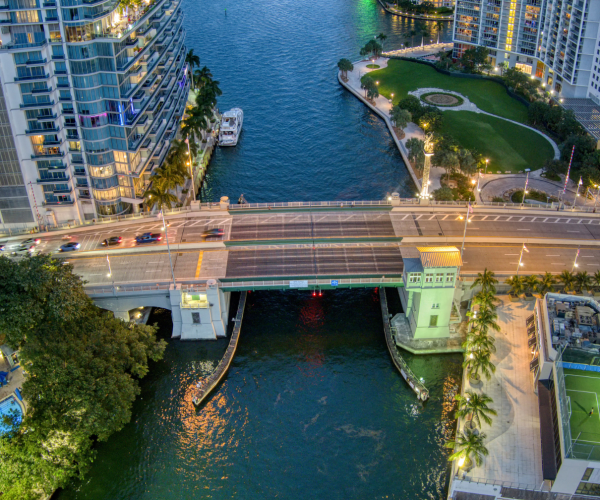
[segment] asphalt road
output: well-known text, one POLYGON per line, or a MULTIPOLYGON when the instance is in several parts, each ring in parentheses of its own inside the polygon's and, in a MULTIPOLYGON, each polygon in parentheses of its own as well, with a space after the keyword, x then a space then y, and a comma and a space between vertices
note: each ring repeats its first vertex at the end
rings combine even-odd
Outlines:
MULTIPOLYGON (((188 243, 187 249, 172 252, 176 278, 191 280, 213 278, 241 278, 285 276, 310 276, 315 273, 322 276, 347 275, 389 275, 402 273, 402 265, 397 246, 384 243, 357 244, 356 239, 382 237, 422 237, 425 243, 428 237, 448 236, 461 238, 464 230, 464 213, 449 209, 443 213, 366 211, 358 212, 308 212, 279 214, 223 215, 199 214, 192 217, 171 218, 168 229, 169 244, 188 243), (224 228, 223 241, 235 242, 241 246, 207 250, 203 244, 202 232, 217 227, 224 228), (259 239, 263 245, 254 246, 259 239)), ((67 235, 51 233, 39 237, 43 240, 36 250, 56 254, 59 246, 69 241, 81 242, 81 250, 63 255, 89 284, 134 283, 166 282, 171 278, 165 239, 157 243, 135 245, 135 236, 147 232, 162 232, 162 220, 146 219, 142 222, 120 225, 99 225, 67 235), (99 244, 103 239, 117 235, 123 237, 123 244, 106 249, 99 244), (109 264, 104 253, 110 255, 111 276, 107 276, 109 264), (88 253, 101 250, 102 255, 88 253)), ((592 272, 600 269, 600 248, 585 248, 585 242, 597 240, 600 235, 600 219, 549 213, 543 216, 487 213, 482 211, 474 213, 468 226, 467 236, 524 239, 540 238, 536 243, 528 243, 529 253, 524 253, 522 273, 560 272, 565 269, 571 270, 579 243, 572 243, 568 245, 544 244, 544 239, 582 240, 577 270, 592 272)), ((471 243, 467 241, 462 272, 477 272, 487 268, 502 274, 516 273, 521 244, 471 243)), ((23 241, 24 237, 8 242, 7 251, 23 241)))

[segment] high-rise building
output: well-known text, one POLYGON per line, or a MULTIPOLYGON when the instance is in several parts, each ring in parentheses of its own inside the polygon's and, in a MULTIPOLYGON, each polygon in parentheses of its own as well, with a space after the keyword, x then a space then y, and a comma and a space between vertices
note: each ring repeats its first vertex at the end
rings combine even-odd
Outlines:
POLYGON ((600 1, 584 0, 457 0, 453 39, 455 43, 454 57, 460 57, 465 50, 474 46, 484 46, 489 48, 493 66, 506 62, 510 68, 514 67, 541 80, 548 90, 567 98, 585 98, 599 94, 600 54, 599 32, 600 12, 600 1))
MULTIPOLYGON (((139 8, 123 7, 118 0, 0 0, 0 80, 7 105, 22 178, 34 215, 39 212, 43 223, 75 222, 139 211, 151 172, 161 164, 177 131, 179 121, 185 108, 189 85, 186 76, 183 19, 179 0, 144 0, 139 8)), ((0 179, 3 166, 0 162, 0 179)))

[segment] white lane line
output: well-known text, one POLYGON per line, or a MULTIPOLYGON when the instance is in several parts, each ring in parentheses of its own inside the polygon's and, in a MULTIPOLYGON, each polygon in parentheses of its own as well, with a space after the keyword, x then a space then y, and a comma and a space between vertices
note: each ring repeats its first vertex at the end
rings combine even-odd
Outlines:
POLYGON ((593 256, 580 256, 580 258, 596 258, 593 256))
POLYGON ((551 265, 566 265, 563 263, 551 263, 551 265))
POLYGON ((568 233, 578 233, 581 231, 571 231, 567 230, 568 233))
POLYGON ((561 256, 561 254, 548 254, 545 256, 561 256))
POLYGON ((503 254, 506 256, 512 256, 521 255, 518 253, 516 254, 503 254))
POLYGON ((519 231, 530 231, 530 229, 516 229, 519 231))

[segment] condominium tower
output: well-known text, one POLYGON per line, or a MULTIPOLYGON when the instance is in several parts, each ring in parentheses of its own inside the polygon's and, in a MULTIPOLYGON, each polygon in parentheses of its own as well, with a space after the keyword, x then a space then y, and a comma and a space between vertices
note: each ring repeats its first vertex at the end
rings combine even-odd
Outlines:
POLYGON ((474 46, 484 46, 488 48, 495 67, 504 62, 542 81, 548 90, 562 97, 571 98, 598 98, 600 94, 600 41, 599 36, 600 0, 456 0, 454 35, 454 57, 460 57, 465 50, 474 46))
MULTIPOLYGON (((179 0, 144 0, 139 8, 123 7, 118 0, 0 0, 0 80, 6 103, 22 180, 19 193, 27 193, 35 223, 51 225, 71 221, 77 222, 139 211, 151 172, 162 163, 184 110, 189 87, 186 75, 183 18, 179 0)), ((4 184, 0 174, 0 194, 4 184)))

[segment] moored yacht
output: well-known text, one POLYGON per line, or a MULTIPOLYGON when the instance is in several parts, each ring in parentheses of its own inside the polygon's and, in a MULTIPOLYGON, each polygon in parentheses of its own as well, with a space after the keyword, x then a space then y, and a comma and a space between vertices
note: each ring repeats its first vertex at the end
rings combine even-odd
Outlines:
POLYGON ((243 111, 239 108, 234 108, 222 114, 219 136, 219 146, 235 146, 237 142, 242 129, 243 119, 243 111))

